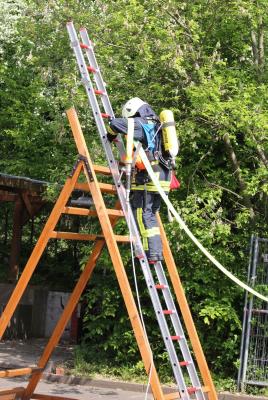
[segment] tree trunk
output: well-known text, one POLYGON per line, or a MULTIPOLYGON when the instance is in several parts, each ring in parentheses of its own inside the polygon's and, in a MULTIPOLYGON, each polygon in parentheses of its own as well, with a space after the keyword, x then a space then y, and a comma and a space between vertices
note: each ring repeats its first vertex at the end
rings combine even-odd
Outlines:
POLYGON ((240 166, 236 155, 232 145, 230 139, 229 135, 226 133, 223 137, 224 142, 227 154, 232 166, 233 171, 238 183, 240 195, 241 195, 243 204, 250 212, 250 217, 252 221, 253 222, 255 218, 255 214, 253 208, 250 197, 246 192, 246 184, 242 176, 240 166))
POLYGON ((257 30, 255 31, 251 30, 251 37, 252 47, 253 61, 255 65, 257 71, 260 75, 259 74, 260 79, 264 70, 265 61, 264 42, 264 25, 262 16, 259 17, 259 18, 257 30))

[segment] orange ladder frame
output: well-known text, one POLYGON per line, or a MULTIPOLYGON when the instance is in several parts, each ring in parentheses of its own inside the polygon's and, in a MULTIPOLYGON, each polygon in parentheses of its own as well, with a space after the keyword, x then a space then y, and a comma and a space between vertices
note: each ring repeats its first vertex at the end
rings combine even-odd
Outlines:
MULTIPOLYGON (((19 394, 23 400, 36 399, 64 399, 57 396, 38 395, 34 392, 42 376, 42 372, 46 366, 88 282, 105 245, 107 245, 127 310, 146 371, 150 378, 151 389, 155 400, 174 400, 180 398, 179 393, 164 394, 152 358, 151 349, 139 315, 118 247, 117 242, 130 242, 128 237, 114 234, 113 228, 120 217, 124 217, 118 200, 114 210, 107 209, 104 202, 101 191, 112 193, 116 193, 116 186, 98 182, 96 173, 111 175, 109 168, 93 165, 87 147, 75 109, 71 108, 66 112, 80 157, 73 171, 72 176, 68 177, 40 236, 13 292, 0 318, 0 340, 27 286, 43 252, 50 238, 56 238, 82 240, 91 240, 95 241, 92 252, 79 278, 64 310, 39 360, 36 368, 24 368, 7 371, 0 371, 0 377, 14 376, 31 374, 26 388, 17 388, 5 390, 0 390, 0 400, 7 400, 19 394), (78 215, 97 215, 104 235, 92 235, 53 231, 62 213, 78 215), (88 190, 91 194, 96 211, 66 206, 68 199, 74 189, 88 190), (82 172, 86 178, 86 183, 77 182, 82 172)), ((195 327, 179 276, 159 214, 158 217, 163 245, 163 253, 176 296, 195 355, 198 366, 205 386, 203 390, 207 393, 209 400, 217 400, 217 394, 210 373, 195 327)))

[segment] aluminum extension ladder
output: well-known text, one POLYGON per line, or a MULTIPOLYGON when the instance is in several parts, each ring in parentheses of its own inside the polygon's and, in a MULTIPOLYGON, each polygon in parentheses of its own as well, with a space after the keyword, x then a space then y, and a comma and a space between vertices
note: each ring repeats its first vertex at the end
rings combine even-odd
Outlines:
MULTIPOLYGON (((88 36, 87 30, 83 27, 80 31, 81 40, 79 40, 76 30, 72 22, 68 22, 67 27, 71 45, 74 52, 81 76, 88 98, 96 123, 102 144, 113 178, 130 233, 134 240, 133 244, 136 257, 138 258, 143 272, 166 349, 168 353, 173 372, 181 399, 189 399, 193 396, 199 400, 205 400, 205 395, 186 340, 177 310, 175 306, 161 261, 153 265, 159 283, 155 283, 152 271, 152 265, 148 261, 144 251, 135 220, 126 200, 126 191, 122 183, 117 161, 115 159, 109 142, 107 138, 107 132, 104 120, 108 118, 113 118, 114 114, 106 89, 94 52, 93 45, 88 36), (180 360, 175 348, 177 342, 184 360, 180 360), (163 309, 159 295, 161 291, 167 308, 163 309), (167 321, 169 315, 173 328, 174 332, 171 333, 167 321), (100 98, 104 111, 101 111, 97 96, 100 98), (186 381, 190 381, 190 386, 187 386, 186 381), (86 56, 88 63, 85 61, 84 52, 86 56), (91 79, 90 74, 92 74, 93 80, 91 79)), ((125 152, 122 138, 119 134, 116 139, 116 145, 119 151, 121 157, 125 152)))

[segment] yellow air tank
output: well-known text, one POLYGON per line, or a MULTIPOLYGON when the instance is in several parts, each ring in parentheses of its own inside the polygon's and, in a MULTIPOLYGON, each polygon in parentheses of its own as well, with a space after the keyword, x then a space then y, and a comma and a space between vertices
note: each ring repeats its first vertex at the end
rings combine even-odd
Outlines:
POLYGON ((175 164, 175 157, 177 156, 179 149, 179 142, 178 140, 176 131, 174 118, 173 113, 171 110, 163 110, 160 114, 160 120, 162 125, 162 129, 163 141, 165 151, 167 151, 172 159, 172 163, 175 164))

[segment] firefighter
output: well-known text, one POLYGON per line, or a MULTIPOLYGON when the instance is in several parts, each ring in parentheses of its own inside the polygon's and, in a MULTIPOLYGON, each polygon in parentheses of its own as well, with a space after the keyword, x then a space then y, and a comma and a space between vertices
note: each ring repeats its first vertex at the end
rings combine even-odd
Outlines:
MULTIPOLYGON (((131 99, 123 106, 122 113, 122 118, 114 118, 109 121, 108 138, 111 142, 115 139, 118 133, 127 135, 128 129, 128 118, 134 118, 134 140, 141 142, 153 169, 159 180, 160 185, 167 194, 170 188, 171 172, 172 168, 170 158, 167 152, 165 152, 162 142, 161 125, 158 117, 149 104, 136 97, 131 99)), ((163 259, 161 237, 156 215, 160 208, 161 201, 161 197, 143 165, 141 162, 135 164, 135 170, 131 185, 130 204, 142 239, 143 245, 145 251, 149 262, 154 263, 163 259)))

